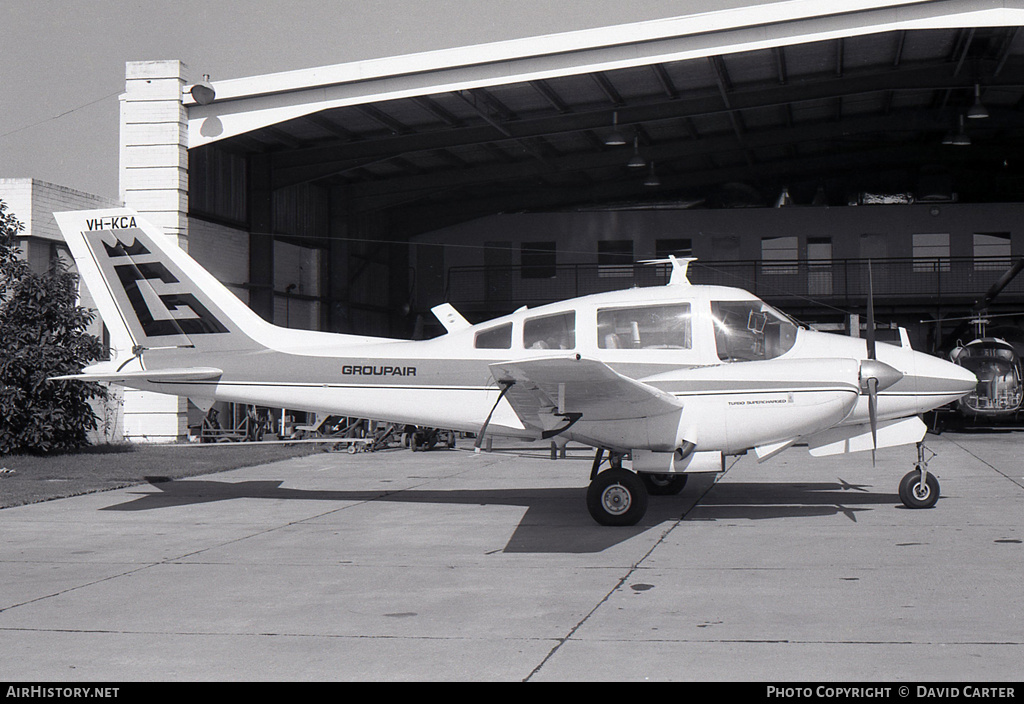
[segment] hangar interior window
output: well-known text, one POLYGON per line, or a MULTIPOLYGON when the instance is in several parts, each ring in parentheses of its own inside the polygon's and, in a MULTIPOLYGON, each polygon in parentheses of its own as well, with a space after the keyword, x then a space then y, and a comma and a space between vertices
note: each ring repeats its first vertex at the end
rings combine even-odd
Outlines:
POLYGON ((1011 238, 1009 232, 988 232, 984 233, 973 233, 974 268, 978 270, 992 269, 997 270, 1004 270, 1010 266, 1011 248, 1011 238))
POLYGON ((680 238, 676 239, 656 239, 656 259, 667 258, 670 254, 679 257, 688 257, 692 256, 692 239, 686 238, 680 238))
POLYGON ((543 242, 525 242, 521 244, 520 254, 522 278, 536 279, 541 278, 554 278, 556 274, 556 242, 551 241, 543 242))
POLYGON ((924 233, 912 235, 912 252, 914 260, 913 268, 914 272, 923 273, 940 271, 945 272, 950 271, 950 246, 948 233, 924 233))
POLYGON ((633 240, 605 240, 598 242, 598 274, 600 278, 613 277, 633 277, 633 240))
POLYGON ((571 349, 575 347, 575 310, 566 313, 527 319, 524 324, 524 346, 528 349, 571 349))
POLYGON ((602 349, 690 349, 692 345, 690 303, 668 305, 605 309, 600 309, 597 314, 598 336, 598 346, 602 349))
POLYGON ((475 337, 475 348, 480 349, 510 349, 512 336, 512 324, 508 323, 491 329, 478 332, 475 337))
POLYGON ((782 237, 766 237, 761 239, 761 248, 762 270, 764 274, 798 274, 798 236, 784 236, 782 237))
POLYGON ((829 295, 833 294, 832 285, 832 243, 831 238, 823 237, 809 237, 807 244, 808 288, 810 295, 829 295))

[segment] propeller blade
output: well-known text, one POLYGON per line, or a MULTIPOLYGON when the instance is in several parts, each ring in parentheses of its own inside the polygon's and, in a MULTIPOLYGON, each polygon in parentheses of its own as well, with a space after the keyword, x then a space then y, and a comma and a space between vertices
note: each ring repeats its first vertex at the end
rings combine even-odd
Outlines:
POLYGON ((869 412, 869 418, 873 444, 872 454, 873 466, 875 461, 875 452, 877 449, 877 402, 878 380, 873 377, 866 379, 867 383, 869 412))
POLYGON ((873 299, 873 286, 871 261, 869 258, 868 263, 868 289, 867 312, 867 327, 866 331, 867 347, 867 357, 872 360, 876 359, 875 340, 875 319, 873 299))

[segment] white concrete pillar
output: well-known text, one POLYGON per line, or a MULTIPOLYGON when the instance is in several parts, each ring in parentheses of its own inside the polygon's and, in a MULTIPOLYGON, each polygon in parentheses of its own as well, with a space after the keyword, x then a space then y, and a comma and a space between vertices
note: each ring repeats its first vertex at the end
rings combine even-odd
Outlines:
MULTIPOLYGON (((185 66, 180 60, 128 62, 126 66, 126 89, 120 104, 120 194, 126 206, 134 209, 169 235, 175 236, 182 249, 188 250, 188 135, 187 113, 182 100, 182 92, 186 83, 185 66)), ((127 440, 146 442, 172 442, 187 436, 187 400, 176 397, 128 389, 124 398, 124 433, 127 440)), ((130 348, 122 350, 115 332, 111 330, 112 343, 119 359, 128 359, 132 353, 130 348)))

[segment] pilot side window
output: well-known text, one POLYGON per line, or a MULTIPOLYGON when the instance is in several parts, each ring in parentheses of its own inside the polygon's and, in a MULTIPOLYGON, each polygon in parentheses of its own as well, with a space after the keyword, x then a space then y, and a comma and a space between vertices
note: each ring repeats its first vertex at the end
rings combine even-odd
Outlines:
POLYGON ((798 325, 774 309, 761 301, 713 301, 711 305, 717 351, 720 359, 727 362, 771 359, 779 356, 790 350, 795 343, 798 325))
POLYGON ((598 346, 602 349, 692 349, 690 303, 665 305, 607 309, 600 309, 597 314, 598 332, 598 346))
POLYGON ((567 313, 528 319, 524 323, 524 346, 528 349, 571 349, 575 347, 575 310, 567 313))
POLYGON ((512 336, 512 324, 509 323, 495 328, 478 332, 475 337, 475 343, 474 345, 476 349, 510 349, 512 336))

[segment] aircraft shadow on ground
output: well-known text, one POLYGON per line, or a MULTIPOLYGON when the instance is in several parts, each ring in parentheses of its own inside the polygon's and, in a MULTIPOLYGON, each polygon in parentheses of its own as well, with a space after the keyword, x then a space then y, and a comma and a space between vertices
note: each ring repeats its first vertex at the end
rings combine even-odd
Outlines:
POLYGON ((303 500, 360 503, 379 501, 403 503, 482 506, 495 505, 524 507, 526 511, 503 551, 515 553, 597 553, 667 522, 687 521, 758 520, 842 515, 856 524, 856 515, 878 505, 892 506, 900 501, 894 494, 873 492, 867 487, 839 481, 807 483, 725 482, 712 485, 710 478, 694 477, 682 494, 668 497, 652 496, 644 519, 636 526, 617 528, 598 526, 587 513, 584 488, 449 490, 346 491, 290 489, 282 486, 283 481, 254 481, 170 480, 159 477, 146 478, 157 491, 147 491, 126 502, 101 509, 108 511, 144 511, 239 499, 303 500))

